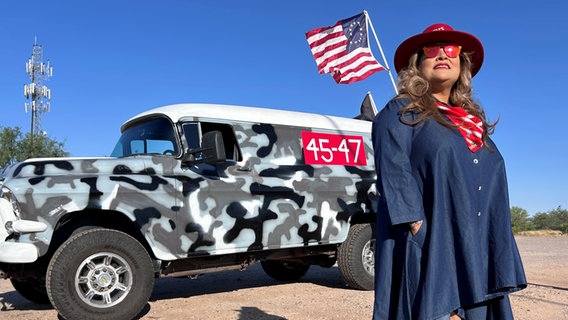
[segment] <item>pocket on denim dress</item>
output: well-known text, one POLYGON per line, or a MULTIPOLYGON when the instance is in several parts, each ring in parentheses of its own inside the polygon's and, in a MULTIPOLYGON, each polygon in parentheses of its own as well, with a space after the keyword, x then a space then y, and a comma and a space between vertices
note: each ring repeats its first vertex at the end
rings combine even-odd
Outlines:
POLYGON ((414 236, 409 230, 406 241, 405 268, 403 273, 406 286, 405 290, 409 305, 411 310, 415 300, 419 300, 421 299, 419 291, 421 274, 421 263, 423 255, 423 249, 426 237, 428 225, 424 220, 418 232, 414 236))

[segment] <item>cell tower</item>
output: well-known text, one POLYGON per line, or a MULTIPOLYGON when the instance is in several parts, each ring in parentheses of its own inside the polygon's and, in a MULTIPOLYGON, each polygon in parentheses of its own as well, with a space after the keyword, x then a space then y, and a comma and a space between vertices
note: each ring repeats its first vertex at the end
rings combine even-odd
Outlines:
POLYGON ((24 85, 24 96, 30 101, 25 103, 25 110, 31 112, 31 136, 42 134, 41 127, 41 117, 43 113, 50 110, 50 105, 49 101, 51 96, 50 89, 43 85, 43 81, 49 80, 52 75, 52 67, 49 61, 45 65, 42 60, 42 46, 37 43, 37 37, 34 41, 33 49, 31 58, 26 63, 26 71, 30 78, 30 84, 24 85))

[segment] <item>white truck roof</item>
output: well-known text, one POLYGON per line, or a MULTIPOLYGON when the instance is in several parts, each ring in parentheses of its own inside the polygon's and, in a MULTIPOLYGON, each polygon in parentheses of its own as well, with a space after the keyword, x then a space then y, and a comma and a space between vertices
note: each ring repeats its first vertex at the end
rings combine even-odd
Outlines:
POLYGON ((216 104, 201 104, 194 103, 190 104, 176 104, 155 108, 141 113, 128 120, 122 125, 123 130, 128 124, 137 119, 143 117, 160 114, 167 116, 175 123, 185 118, 199 118, 200 120, 213 119, 220 119, 244 122, 264 123, 305 127, 334 130, 361 132, 370 132, 372 123, 369 121, 304 112, 282 110, 266 108, 216 104))

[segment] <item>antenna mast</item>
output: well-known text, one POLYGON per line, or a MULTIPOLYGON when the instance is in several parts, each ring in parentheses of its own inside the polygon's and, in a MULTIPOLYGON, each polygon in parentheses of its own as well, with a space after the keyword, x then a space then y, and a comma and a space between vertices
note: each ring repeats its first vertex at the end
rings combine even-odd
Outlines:
POLYGON ((52 67, 50 64, 49 59, 45 65, 42 60, 42 46, 37 43, 37 38, 35 38, 31 57, 26 63, 26 71, 30 79, 30 83, 24 86, 24 96, 30 101, 25 103, 25 110, 31 112, 31 136, 42 134, 41 127, 41 117, 43 113, 50 110, 50 102, 49 102, 51 95, 50 89, 43 85, 43 81, 49 80, 52 75, 52 67))

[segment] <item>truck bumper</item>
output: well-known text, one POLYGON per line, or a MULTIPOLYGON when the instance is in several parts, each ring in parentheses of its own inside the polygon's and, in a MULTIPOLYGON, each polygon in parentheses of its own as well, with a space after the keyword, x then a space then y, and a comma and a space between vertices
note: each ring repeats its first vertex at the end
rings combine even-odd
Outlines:
MULTIPOLYGON (((8 221, 17 221, 16 225, 23 225, 25 229, 29 223, 24 220, 18 220, 13 212, 11 204, 5 198, 0 198, 0 262, 11 263, 28 263, 36 261, 38 258, 38 250, 36 246, 30 243, 15 242, 10 240, 6 241, 6 239, 9 235, 9 233, 5 226, 8 221)), ((30 221, 31 225, 37 228, 37 226, 44 226, 44 224, 30 221)))
POLYGON ((38 258, 38 252, 37 247, 32 244, 27 243, 7 242, 0 242, 0 262, 9 263, 30 263, 36 261, 38 258))

